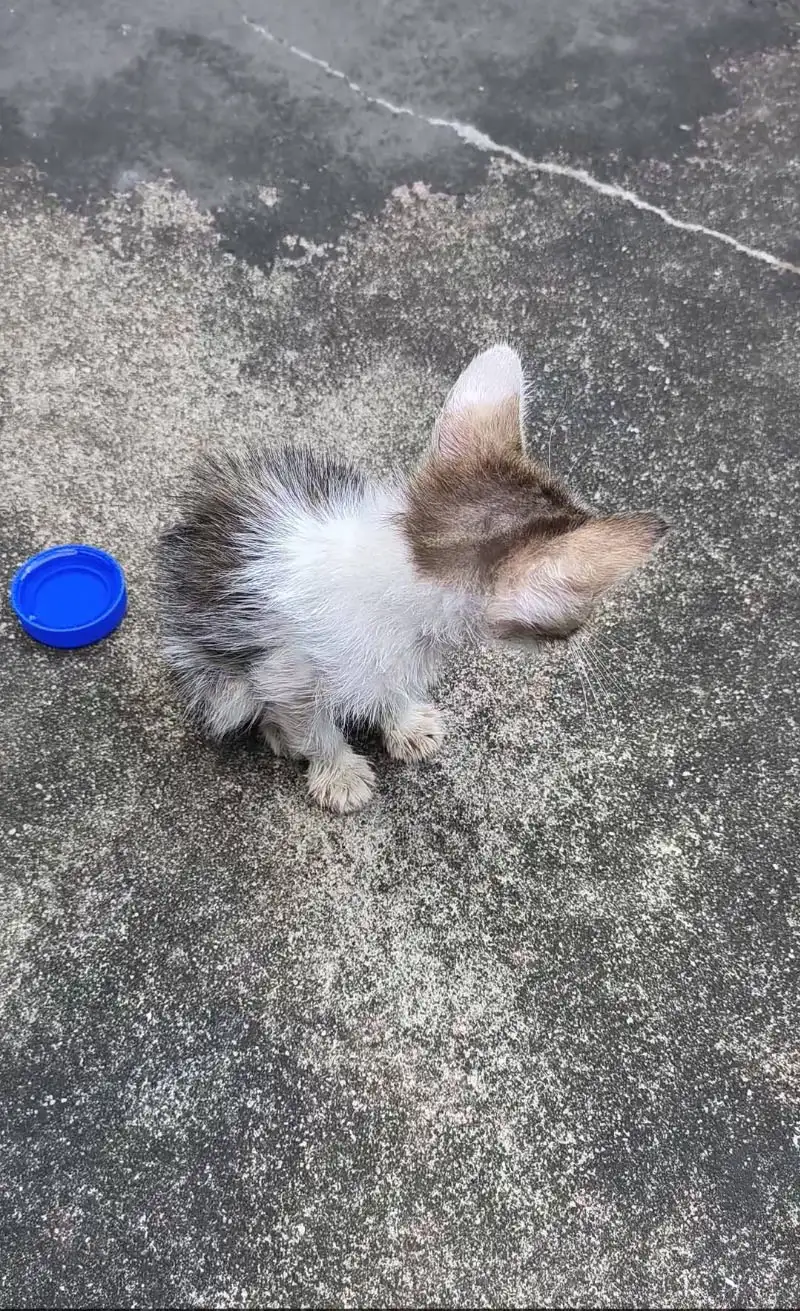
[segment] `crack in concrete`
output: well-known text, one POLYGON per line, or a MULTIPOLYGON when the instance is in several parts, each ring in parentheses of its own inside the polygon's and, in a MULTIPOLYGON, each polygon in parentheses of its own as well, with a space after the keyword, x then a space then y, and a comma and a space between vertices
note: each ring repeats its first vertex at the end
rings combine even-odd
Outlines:
POLYGON ((584 169, 529 157, 514 148, 495 141, 476 127, 458 120, 426 115, 412 108, 369 93, 340 70, 330 65, 327 61, 304 50, 243 15, 243 22, 268 41, 282 48, 292 55, 320 69, 328 76, 342 82, 359 98, 396 116, 410 117, 431 127, 450 130, 466 143, 488 154, 503 156, 530 170, 544 175, 568 179, 600 194, 629 205, 642 212, 654 215, 667 225, 680 231, 701 236, 726 245, 746 257, 764 263, 781 272, 800 275, 800 267, 759 248, 744 243, 729 234, 694 221, 681 219, 618 184, 602 182, 584 169))

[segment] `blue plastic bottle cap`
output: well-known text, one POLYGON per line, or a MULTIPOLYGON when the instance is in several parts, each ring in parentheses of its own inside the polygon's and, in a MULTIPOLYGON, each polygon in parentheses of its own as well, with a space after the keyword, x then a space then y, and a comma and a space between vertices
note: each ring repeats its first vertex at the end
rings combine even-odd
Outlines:
POLYGON ((76 648, 100 641, 116 629, 126 613, 127 597, 123 570, 112 556, 97 548, 81 545, 65 545, 48 549, 29 558, 15 573, 10 588, 11 605, 26 633, 39 642, 58 648, 76 648))

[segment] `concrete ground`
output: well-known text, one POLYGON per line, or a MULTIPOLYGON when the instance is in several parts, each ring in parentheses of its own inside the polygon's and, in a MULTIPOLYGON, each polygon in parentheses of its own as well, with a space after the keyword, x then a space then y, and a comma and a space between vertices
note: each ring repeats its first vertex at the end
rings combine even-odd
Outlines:
POLYGON ((35 646, 1 614, 0 1297, 3 1306, 514 1305, 787 1306, 799 1300, 797 1208, 797 648, 800 9, 788 0, 416 0, 170 1, 21 0, 0 14, 2 576, 46 543, 83 539, 116 551, 128 571, 131 613, 113 640, 70 655, 35 646), (456 661, 441 690, 450 736, 439 760, 415 771, 380 762, 381 794, 369 811, 341 820, 308 808, 296 772, 248 742, 215 751, 185 724, 155 652, 153 550, 195 451, 252 434, 309 437, 382 470, 419 454, 444 391, 470 353, 499 335, 516 341, 530 363, 534 443, 599 506, 663 510, 676 526, 667 550, 604 612, 593 692, 565 657, 535 663, 493 650, 456 661))

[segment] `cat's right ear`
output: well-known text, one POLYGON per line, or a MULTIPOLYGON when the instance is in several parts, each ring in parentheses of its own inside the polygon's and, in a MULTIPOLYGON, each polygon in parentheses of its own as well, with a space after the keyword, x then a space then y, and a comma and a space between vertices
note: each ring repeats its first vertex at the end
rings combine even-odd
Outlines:
POLYGON ((520 453, 523 447, 524 401, 525 382, 520 357, 509 345, 498 344, 477 355, 462 373, 451 391, 434 427, 432 453, 445 461, 468 460, 476 456, 520 453))
POLYGON ((548 542, 535 542, 511 555, 500 575, 500 586, 489 607, 490 624, 497 636, 564 637, 577 629, 604 595, 642 565, 668 531, 665 521, 654 513, 593 517, 571 531, 557 535, 548 542))

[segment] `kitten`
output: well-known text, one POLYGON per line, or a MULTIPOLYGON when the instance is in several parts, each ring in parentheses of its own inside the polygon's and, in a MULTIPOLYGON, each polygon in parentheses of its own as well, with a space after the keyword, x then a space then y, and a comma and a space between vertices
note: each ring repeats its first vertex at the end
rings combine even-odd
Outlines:
POLYGON ((237 453, 210 455, 198 466, 183 505, 183 519, 163 535, 160 546, 164 602, 165 651, 191 707, 213 737, 256 722, 273 752, 307 760, 307 790, 317 803, 340 813, 363 807, 374 789, 373 770, 346 742, 342 730, 360 721, 380 728, 388 753, 398 760, 417 763, 435 754, 443 738, 439 712, 424 699, 443 656, 457 641, 519 637, 538 643, 567 639, 581 627, 602 594, 643 562, 667 528, 654 514, 597 517, 524 451, 524 379, 519 357, 509 346, 497 345, 477 356, 458 379, 435 426, 431 447, 412 477, 374 482, 347 461, 297 446, 249 446, 237 453))

